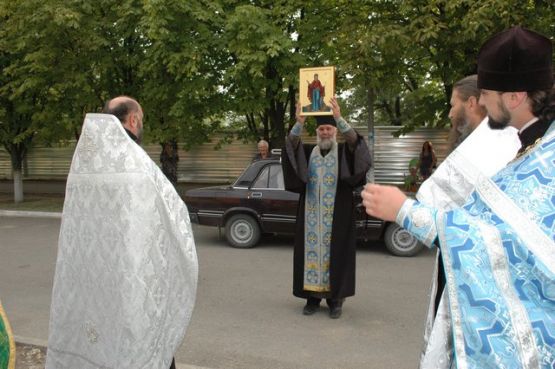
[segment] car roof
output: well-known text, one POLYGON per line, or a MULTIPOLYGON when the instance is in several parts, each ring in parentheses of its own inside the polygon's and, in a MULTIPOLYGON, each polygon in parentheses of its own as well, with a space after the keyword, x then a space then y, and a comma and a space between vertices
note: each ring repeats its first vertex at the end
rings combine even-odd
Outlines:
POLYGON ((263 167, 269 164, 280 164, 281 160, 280 157, 271 157, 267 159, 262 159, 254 161, 249 165, 237 179, 233 185, 235 187, 248 187, 256 178, 260 172, 263 167))

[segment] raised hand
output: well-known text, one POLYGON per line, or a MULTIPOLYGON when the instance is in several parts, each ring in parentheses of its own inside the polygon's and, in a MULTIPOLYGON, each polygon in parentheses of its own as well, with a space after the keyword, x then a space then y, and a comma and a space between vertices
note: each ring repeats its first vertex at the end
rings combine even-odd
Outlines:
POLYGON ((330 98, 330 104, 332 109, 333 115, 334 118, 337 119, 340 117, 341 117, 340 107, 335 96, 334 96, 330 98))
POLYGON ((306 116, 303 116, 301 106, 299 101, 297 101, 296 104, 296 121, 302 124, 304 124, 306 119, 306 116))

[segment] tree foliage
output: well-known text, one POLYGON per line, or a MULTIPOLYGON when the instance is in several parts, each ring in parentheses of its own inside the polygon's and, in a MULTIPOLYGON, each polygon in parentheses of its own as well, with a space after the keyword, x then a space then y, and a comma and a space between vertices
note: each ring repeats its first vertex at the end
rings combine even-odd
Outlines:
POLYGON ((49 144, 78 137, 84 113, 99 110, 107 99, 122 94, 137 97, 145 109, 146 140, 173 147, 179 141, 188 148, 207 141, 216 129, 231 129, 245 139, 266 138, 279 147, 294 116, 294 105, 298 91, 298 68, 310 66, 334 65, 337 69, 337 93, 348 97, 341 102, 344 114, 353 122, 366 125, 387 124, 399 126, 401 133, 419 126, 441 126, 448 123, 447 114, 452 85, 457 80, 476 71, 476 58, 480 45, 493 34, 512 25, 522 25, 554 38, 555 30, 555 5, 552 1, 516 0, 403 0, 324 0, 317 2, 294 0, 170 0, 101 0, 94 2, 83 0, 0 0, 0 142, 10 152, 14 169, 20 169, 25 154, 34 141, 49 144))
POLYGON ((448 123, 447 116, 453 83, 467 75, 476 73, 476 62, 478 51, 483 42, 494 34, 513 25, 520 25, 533 29, 546 35, 554 35, 555 16, 553 3, 544 1, 490 0, 478 2, 463 0, 450 1, 430 0, 426 1, 416 0, 408 0, 400 3, 399 10, 406 22, 403 30, 410 41, 405 47, 411 60, 419 61, 418 73, 414 75, 417 87, 412 91, 402 91, 403 98, 408 114, 403 124, 403 131, 409 130, 416 126, 426 125, 441 126, 448 123))
POLYGON ((142 21, 144 28, 144 37, 149 40, 144 52, 140 73, 146 82, 139 96, 148 117, 148 128, 151 140, 161 142, 176 140, 183 142, 189 147, 206 141, 213 130, 218 126, 219 116, 226 108, 225 96, 221 88, 223 84, 222 72, 225 66, 225 50, 222 38, 222 9, 217 2, 192 1, 174 2, 146 1, 142 21))
POLYGON ((285 135, 285 126, 286 114, 295 98, 298 68, 302 61, 295 44, 294 36, 299 22, 300 1, 238 1, 233 3, 230 10, 225 17, 225 39, 230 63, 225 71, 224 86, 229 96, 230 109, 237 115, 244 117, 246 124, 246 135, 262 137, 268 140, 282 142, 285 135))

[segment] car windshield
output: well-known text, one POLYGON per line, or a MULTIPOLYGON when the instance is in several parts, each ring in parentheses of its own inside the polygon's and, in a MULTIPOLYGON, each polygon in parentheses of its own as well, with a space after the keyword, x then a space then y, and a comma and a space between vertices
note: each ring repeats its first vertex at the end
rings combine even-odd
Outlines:
POLYGON ((255 175, 253 173, 253 166, 252 164, 248 166, 245 169, 233 184, 232 187, 249 187, 253 180, 255 175))
MULTIPOLYGON (((253 162, 248 166, 247 166, 243 172, 232 185, 232 187, 239 187, 246 188, 250 187, 259 176, 260 172, 268 165, 275 166, 281 173, 281 165, 279 161, 271 160, 261 160, 253 162)), ((271 174, 272 175, 278 176, 278 174, 274 174, 274 169, 271 174)), ((263 188, 267 188, 267 184, 266 186, 263 188)))

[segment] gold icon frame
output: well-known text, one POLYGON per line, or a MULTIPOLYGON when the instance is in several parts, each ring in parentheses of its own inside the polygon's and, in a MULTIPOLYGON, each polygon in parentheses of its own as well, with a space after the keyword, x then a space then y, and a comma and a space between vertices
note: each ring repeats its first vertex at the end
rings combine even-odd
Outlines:
POLYGON ((330 98, 334 96, 335 92, 335 66, 320 67, 299 68, 299 102, 301 106, 301 114, 307 116, 333 115, 330 103, 330 98))

